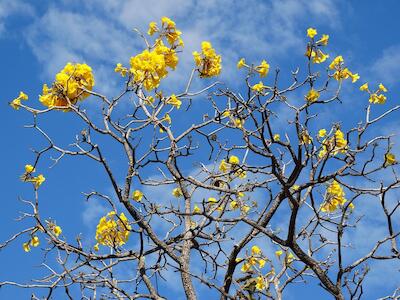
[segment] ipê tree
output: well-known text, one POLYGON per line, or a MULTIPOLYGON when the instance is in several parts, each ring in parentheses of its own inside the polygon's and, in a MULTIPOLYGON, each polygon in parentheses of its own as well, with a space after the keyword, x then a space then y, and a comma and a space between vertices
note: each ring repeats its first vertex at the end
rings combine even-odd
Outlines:
POLYGON ((35 160, 27 162, 21 180, 33 186, 32 200, 23 200, 29 209, 18 219, 26 226, 1 245, 0 249, 12 243, 21 243, 23 251, 42 251, 44 259, 42 265, 46 274, 33 283, 1 282, 0 287, 7 285, 32 289, 32 299, 50 298, 56 295, 71 299, 167 299, 169 291, 158 286, 169 271, 179 273, 182 294, 188 299, 209 297, 224 299, 283 299, 288 286, 310 283, 317 284, 335 299, 362 299, 370 262, 377 260, 398 260, 399 202, 394 195, 400 185, 396 168, 397 162, 392 150, 392 135, 375 134, 376 125, 398 110, 400 106, 385 108, 387 88, 383 85, 357 84, 361 76, 349 70, 342 55, 332 59, 327 55, 328 35, 318 35, 316 29, 308 28, 304 62, 289 76, 291 82, 287 85, 280 82, 279 69, 272 71, 266 60, 257 65, 240 58, 237 65, 243 81, 239 92, 214 79, 221 73, 221 57, 208 41, 201 42, 201 51, 193 53, 194 66, 184 89, 168 94, 163 93, 163 79, 178 66, 179 52, 184 51, 181 33, 171 19, 163 17, 160 23, 151 22, 147 35, 138 32, 145 46, 143 52, 131 57, 127 66, 117 63, 115 71, 121 78, 121 92, 113 98, 96 92, 93 70, 85 63, 67 63, 50 86, 44 85, 38 106, 25 101, 29 97, 23 92, 9 104, 16 110, 26 110, 32 114, 33 122, 29 125, 41 138, 44 147, 34 150, 35 160), (51 163, 55 168, 62 159, 87 159, 98 165, 113 191, 107 195, 102 189, 83 191, 85 200, 96 198, 109 208, 99 220, 94 237, 68 236, 63 233, 63 225, 41 213, 42 205, 41 190, 46 189, 45 170, 48 154, 53 157, 51 163), (360 230, 363 215, 357 211, 367 201, 377 203, 387 230, 368 252, 356 256, 347 254, 352 252, 351 234, 360 230), (82 125, 69 147, 60 146, 40 122, 50 114, 71 114, 82 125), (326 124, 320 113, 336 105, 354 105, 340 96, 343 84, 365 94, 365 111, 346 119, 338 114, 336 123, 326 124), (91 112, 80 103, 89 97, 97 99, 98 106, 91 112), (108 162, 115 156, 124 161, 123 169, 108 162), (193 90, 193 81, 208 81, 204 88, 193 90), (192 108, 192 101, 202 101, 202 110, 192 108), (190 115, 189 120, 180 120, 182 114, 190 115), (82 243, 83 237, 92 242, 82 243))

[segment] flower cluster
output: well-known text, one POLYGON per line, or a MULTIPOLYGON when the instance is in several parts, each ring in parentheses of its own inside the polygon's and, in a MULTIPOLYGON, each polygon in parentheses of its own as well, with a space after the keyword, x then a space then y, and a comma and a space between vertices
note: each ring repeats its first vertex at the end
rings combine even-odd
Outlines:
POLYGON ((244 170, 239 166, 240 162, 240 160, 237 156, 233 155, 231 155, 228 160, 228 162, 224 159, 222 159, 219 166, 219 170, 224 173, 225 173, 231 170, 234 172, 234 175, 242 179, 246 178, 247 175, 245 170, 244 170))
POLYGON ((216 76, 220 75, 221 69, 221 55, 217 55, 214 48, 212 47, 211 43, 207 41, 203 41, 201 45, 202 51, 201 53, 194 51, 193 54, 194 60, 201 77, 204 78, 216 76))
POLYGON ((320 93, 316 90, 312 88, 313 89, 310 89, 305 97, 306 100, 310 103, 314 102, 318 100, 320 96, 320 93))
POLYGON ((96 229, 96 237, 97 243, 94 248, 97 249, 99 244, 106 246, 115 248, 115 247, 124 245, 128 241, 130 233, 131 227, 128 220, 123 212, 118 216, 115 211, 110 211, 107 215, 102 217, 99 222, 96 229))
POLYGON ((32 236, 30 240, 27 242, 23 243, 23 250, 26 252, 30 252, 31 250, 30 246, 34 247, 38 247, 40 245, 40 241, 38 237, 36 236, 32 236))
POLYGON ((369 93, 370 97, 369 98, 369 102, 375 104, 383 104, 385 103, 387 98, 386 97, 383 93, 387 92, 388 91, 386 87, 381 83, 378 85, 378 89, 372 93, 369 89, 368 83, 364 83, 360 88, 361 91, 365 91, 369 93))
MULTIPOLYGON (((321 211, 324 212, 333 212, 337 209, 339 205, 342 206, 346 203, 347 199, 345 198, 345 194, 340 184, 335 180, 334 179, 327 189, 325 202, 321 205, 321 211)), ((354 206, 351 202, 349 206, 353 210, 354 206)))
POLYGON ((38 176, 33 176, 33 174, 36 170, 35 169, 32 165, 28 164, 26 165, 25 166, 25 171, 20 177, 20 179, 24 182, 30 182, 34 184, 35 189, 38 189, 41 184, 45 181, 45 177, 41 174, 37 175, 38 176))
POLYGON ((261 64, 254 67, 247 65, 244 58, 242 58, 238 61, 237 66, 237 68, 240 69, 244 67, 246 67, 251 70, 250 71, 254 70, 255 72, 259 73, 260 77, 266 77, 269 72, 270 66, 267 62, 266 60, 262 60, 261 64))
POLYGON ((243 272, 249 272, 254 267, 258 266, 258 268, 262 269, 267 261, 267 260, 262 254, 262 253, 261 249, 257 246, 256 245, 251 247, 251 255, 244 259, 240 258, 237 258, 236 261, 237 263, 244 262, 244 263, 241 268, 242 273, 243 272))
POLYGON ((141 202, 141 201, 143 197, 143 193, 139 190, 135 190, 132 195, 132 199, 137 202, 141 202))
POLYGON ((164 36, 169 44, 170 44, 171 48, 175 48, 179 46, 184 46, 183 40, 182 40, 181 36, 182 32, 177 29, 176 26, 175 22, 173 21, 169 18, 165 16, 161 18, 161 25, 162 25, 161 29, 159 29, 156 22, 150 22, 148 31, 147 33, 151 36, 155 34, 155 33, 159 33, 159 38, 157 39, 161 40, 164 36))
POLYGON ((354 83, 361 77, 357 73, 353 73, 346 67, 344 67, 344 60, 342 56, 337 56, 331 63, 329 66, 329 69, 334 70, 336 71, 333 75, 334 78, 338 81, 345 79, 351 78, 353 84, 354 83))
POLYGON ((42 94, 39 98, 40 102, 45 106, 50 107, 59 107, 67 110, 70 104, 74 104, 79 100, 87 98, 90 94, 84 90, 91 91, 95 83, 91 67, 86 64, 79 64, 67 63, 65 67, 57 74, 51 88, 44 84, 42 94))
POLYGON ((21 104, 21 100, 28 100, 28 96, 23 92, 21 91, 18 97, 16 98, 11 102, 10 101, 10 106, 16 110, 18 110, 20 108, 21 104))
POLYGON ((308 42, 307 49, 305 55, 314 63, 318 64, 324 62, 328 57, 329 59, 329 55, 324 53, 323 52, 320 48, 320 47, 325 46, 327 46, 329 39, 329 35, 323 34, 321 38, 315 42, 314 38, 317 34, 317 30, 313 28, 308 28, 307 31, 307 35, 311 40, 309 44, 308 42))
MULTIPOLYGON (((340 129, 336 129, 334 136, 329 139, 324 139, 322 142, 322 148, 318 154, 320 158, 324 157, 327 153, 335 155, 340 152, 341 153, 346 153, 347 145, 348 144, 346 139, 344 138, 344 134, 340 129)), ((326 129, 321 129, 319 132, 319 136, 323 138, 326 134, 326 129)))
POLYGON ((118 63, 114 71, 121 74, 124 78, 128 72, 133 76, 133 82, 136 84, 143 84, 146 90, 150 91, 158 87, 162 79, 168 75, 168 68, 174 70, 176 67, 179 61, 176 50, 179 46, 183 47, 183 42, 181 38, 181 32, 176 27, 176 23, 167 17, 161 17, 161 28, 158 27, 156 22, 150 22, 148 33, 151 36, 158 32, 158 35, 153 46, 130 58, 130 67, 129 69, 118 63), (165 39, 168 44, 168 46, 164 44, 163 39, 165 39))

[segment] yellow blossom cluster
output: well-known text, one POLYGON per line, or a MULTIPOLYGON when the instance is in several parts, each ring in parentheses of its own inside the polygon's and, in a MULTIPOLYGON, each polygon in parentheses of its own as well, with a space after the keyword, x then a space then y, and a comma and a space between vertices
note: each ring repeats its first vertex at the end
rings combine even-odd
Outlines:
POLYGON ((32 236, 32 238, 27 242, 23 243, 22 247, 25 252, 30 252, 31 250, 30 246, 34 247, 38 247, 40 245, 40 241, 38 237, 36 236, 32 236))
POLYGON ((313 89, 310 89, 305 97, 306 100, 310 103, 314 102, 318 100, 320 96, 320 93, 316 90, 312 88, 313 89))
POLYGON ((361 91, 365 91, 369 93, 369 102, 375 104, 383 104, 385 103, 387 98, 383 93, 385 93, 388 91, 386 87, 381 83, 378 85, 378 89, 377 90, 373 92, 369 90, 369 88, 368 83, 364 83, 360 88, 361 91))
POLYGON ((320 48, 320 47, 325 46, 327 46, 329 39, 329 35, 323 34, 321 38, 315 42, 314 38, 317 34, 317 30, 314 28, 308 28, 307 31, 307 35, 311 40, 311 41, 307 46, 306 54, 305 54, 313 63, 317 63, 318 64, 324 62, 328 57, 329 59, 329 55, 324 53, 323 52, 320 48))
POLYGON ((115 211, 110 211, 107 215, 102 217, 99 222, 96 229, 96 237, 97 243, 94 248, 97 249, 99 244, 106 246, 115 248, 115 247, 124 245, 128 241, 130 233, 131 227, 128 220, 123 212, 118 216, 115 211))
POLYGON ((143 193, 139 190, 135 190, 132 195, 132 199, 137 202, 141 202, 141 201, 143 197, 143 193))
POLYGON ((216 76, 220 75, 221 69, 221 55, 217 55, 214 48, 212 47, 211 43, 207 41, 203 41, 201 44, 202 52, 200 53, 194 50, 193 54, 194 60, 200 74, 200 77, 204 78, 216 76))
MULTIPOLYGON (((342 206, 346 203, 347 199, 345 198, 345 194, 340 184, 335 180, 333 180, 327 189, 326 194, 326 198, 324 202, 321 206, 321 211, 324 212, 333 212, 337 209, 339 205, 342 206)), ((349 206, 353 210, 354 206, 351 202, 349 206)))
POLYGON ((41 174, 37 175, 38 176, 33 176, 33 174, 36 170, 35 169, 32 165, 28 164, 26 165, 25 166, 25 171, 20 177, 21 181, 26 182, 30 182, 34 184, 35 189, 38 189, 41 184, 45 181, 45 177, 41 174))
POLYGON ((244 67, 247 67, 250 71, 254 70, 255 72, 259 73, 260 77, 266 77, 266 76, 269 72, 270 66, 267 62, 266 60, 262 60, 261 64, 254 67, 247 65, 244 58, 242 58, 238 61, 237 66, 237 68, 240 69, 244 67))
POLYGON ((231 170, 234 172, 235 176, 236 176, 242 179, 246 178, 247 174, 245 170, 244 170, 239 166, 240 162, 240 160, 237 156, 233 155, 231 155, 227 161, 224 159, 222 159, 219 166, 219 170, 224 173, 225 173, 231 170))
MULTIPOLYGON (((344 137, 344 133, 339 129, 336 129, 334 136, 329 139, 324 139, 322 142, 322 148, 318 154, 320 158, 324 157, 327 153, 335 155, 340 152, 341 153, 346 153, 347 147, 347 141, 344 137)), ((325 129, 321 129, 319 132, 319 136, 322 137, 326 135, 326 131, 325 129)))
POLYGON ((11 102, 10 101, 10 106, 16 110, 18 110, 20 108, 21 104, 21 100, 28 100, 28 96, 23 92, 21 91, 18 97, 16 98, 11 102))
MULTIPOLYGON (((285 254, 284 263, 287 265, 289 265, 293 262, 295 258, 293 254, 294 253, 289 252, 288 254, 285 250, 285 254)), ((284 252, 282 250, 279 250, 275 251, 275 254, 280 261, 284 252)))
POLYGON ((116 64, 115 72, 119 73, 124 77, 129 72, 133 77, 133 82, 136 84, 142 84, 146 90, 150 91, 158 87, 162 79, 168 75, 168 68, 174 70, 178 64, 177 47, 184 46, 181 36, 181 32, 176 27, 176 23, 167 17, 161 17, 161 29, 159 29, 156 22, 151 22, 149 25, 148 35, 153 35, 158 32, 158 35, 153 46, 130 58, 130 68, 125 67, 120 63, 116 64), (167 42, 168 46, 164 44, 163 39, 164 37, 167 42))
POLYGON ((237 263, 244 262, 241 268, 242 273, 243 272, 247 272, 251 271, 254 267, 263 268, 268 260, 265 256, 264 257, 261 250, 257 245, 253 245, 251 249, 251 255, 245 258, 246 259, 238 258, 236 260, 237 263))
POLYGON ((172 192, 172 194, 173 196, 178 198, 183 196, 183 194, 181 188, 174 188, 172 192))
POLYGON ((240 192, 236 194, 236 199, 231 201, 230 204, 230 208, 233 210, 235 210, 239 208, 242 212, 242 213, 246 214, 250 211, 251 207, 248 205, 244 203, 243 199, 245 195, 243 192, 240 192))
POLYGON ((45 106, 50 108, 53 107, 60 107, 68 110, 70 103, 74 104, 79 100, 87 98, 90 94, 84 90, 91 91, 95 83, 91 67, 86 64, 72 63, 67 63, 65 67, 57 74, 51 88, 44 84, 42 93, 39 97, 40 102, 45 106))
POLYGON ((267 86, 264 85, 262 81, 258 82, 260 83, 254 84, 251 88, 252 90, 258 93, 262 93, 267 86))
POLYGON ((182 40, 181 36, 182 32, 176 28, 176 25, 174 21, 173 21, 169 18, 165 16, 161 18, 161 29, 159 29, 156 22, 150 22, 148 31, 147 33, 151 36, 155 34, 155 33, 159 33, 159 38, 156 40, 161 40, 164 36, 169 44, 170 44, 171 48, 175 48, 179 46, 184 46, 183 40, 182 40))
POLYGON ((133 76, 133 79, 136 84, 140 84, 142 83, 146 90, 150 91, 158 87, 160 83, 161 79, 165 78, 168 73, 167 67, 168 67, 174 70, 178 62, 178 58, 175 49, 169 48, 164 45, 160 40, 156 45, 154 49, 150 50, 147 49, 137 55, 130 58, 130 71, 133 76))
POLYGON ((329 69, 334 70, 336 71, 333 75, 334 79, 338 80, 339 81, 345 79, 351 78, 353 84, 354 83, 360 78, 360 77, 358 73, 353 73, 346 67, 344 67, 344 60, 342 56, 337 56, 331 63, 329 66, 329 69))

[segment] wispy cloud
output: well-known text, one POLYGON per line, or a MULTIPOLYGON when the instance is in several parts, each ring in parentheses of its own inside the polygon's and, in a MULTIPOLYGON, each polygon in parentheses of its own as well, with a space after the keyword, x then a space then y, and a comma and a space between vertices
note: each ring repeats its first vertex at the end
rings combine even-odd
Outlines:
POLYGON ((400 73, 400 45, 395 45, 388 48, 384 49, 381 56, 374 63, 371 68, 372 74, 374 74, 376 78, 378 78, 386 84, 394 84, 399 81, 400 73))

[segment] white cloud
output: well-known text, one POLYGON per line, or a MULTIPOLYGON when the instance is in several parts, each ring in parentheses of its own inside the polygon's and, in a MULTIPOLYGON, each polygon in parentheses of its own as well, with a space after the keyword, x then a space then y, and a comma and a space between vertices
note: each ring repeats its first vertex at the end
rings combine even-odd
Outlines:
POLYGON ((0 34, 2 34, 6 31, 6 27, 5 23, 7 18, 11 16, 22 15, 34 15, 34 10, 31 5, 18 0, 14 0, 16 1, 7 1, 0 2, 0 34))
POLYGON ((374 78, 380 80, 386 84, 395 84, 400 76, 400 45, 394 45, 384 50, 381 55, 372 66, 372 74, 374 74, 374 78))

